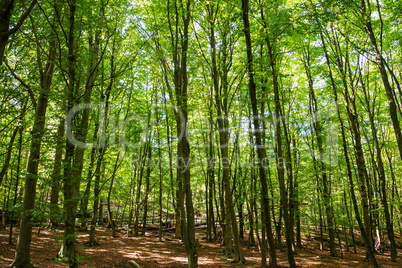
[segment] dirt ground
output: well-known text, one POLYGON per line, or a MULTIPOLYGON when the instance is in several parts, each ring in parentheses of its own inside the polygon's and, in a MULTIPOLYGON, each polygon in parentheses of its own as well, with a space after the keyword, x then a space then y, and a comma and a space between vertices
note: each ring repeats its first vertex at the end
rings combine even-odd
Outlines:
MULTIPOLYGON (((133 260, 143 267, 155 268, 160 267, 187 267, 187 259, 184 244, 179 240, 173 238, 168 232, 162 242, 158 242, 157 232, 148 232, 146 237, 126 237, 124 231, 119 232, 119 237, 111 238, 111 229, 99 228, 96 230, 97 240, 101 245, 96 247, 88 247, 84 245, 89 236, 89 232, 78 232, 78 243, 79 267, 92 267, 96 268, 111 267, 126 267, 128 260, 133 260)), ((304 248, 299 250, 296 259, 297 265, 301 267, 373 267, 365 261, 364 248, 358 247, 358 254, 343 251, 343 258, 333 258, 329 256, 329 251, 319 251, 317 247, 317 241, 312 240, 304 240, 304 248)), ((42 268, 53 267, 57 268, 68 267, 65 263, 53 259, 57 254, 60 247, 60 240, 62 236, 62 230, 42 230, 38 236, 36 227, 34 229, 31 247, 31 259, 35 267, 42 268)), ((242 247, 247 263, 243 265, 236 265, 220 253, 224 247, 217 243, 207 243, 200 237, 206 236, 198 232, 197 236, 200 247, 198 248, 199 262, 199 267, 260 267, 260 255, 257 247, 242 247)), ((11 264, 15 254, 15 245, 8 246, 8 228, 0 231, 0 267, 6 267, 11 264)), ((402 260, 398 258, 398 263, 391 262, 388 253, 376 255, 382 267, 402 267, 402 260)), ((282 267, 287 267, 286 252, 278 252, 278 264, 282 267)), ((18 229, 15 229, 13 240, 14 244, 17 240, 18 229)), ((398 255, 402 254, 400 249, 398 255)))

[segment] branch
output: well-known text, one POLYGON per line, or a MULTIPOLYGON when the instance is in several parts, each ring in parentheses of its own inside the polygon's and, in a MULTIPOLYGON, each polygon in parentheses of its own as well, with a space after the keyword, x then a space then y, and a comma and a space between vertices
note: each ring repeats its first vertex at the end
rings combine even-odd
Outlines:
POLYGON ((9 65, 7 61, 4 61, 5 64, 11 73, 14 77, 16 79, 26 88, 29 94, 31 100, 35 108, 36 108, 36 102, 33 91, 31 89, 29 85, 25 83, 22 79, 17 76, 15 72, 9 65))
POLYGON ((20 27, 21 27, 25 20, 28 16, 34 7, 37 1, 38 0, 33 0, 28 8, 25 12, 21 17, 16 25, 6 33, 9 35, 9 36, 13 34, 17 31, 18 31, 20 27))

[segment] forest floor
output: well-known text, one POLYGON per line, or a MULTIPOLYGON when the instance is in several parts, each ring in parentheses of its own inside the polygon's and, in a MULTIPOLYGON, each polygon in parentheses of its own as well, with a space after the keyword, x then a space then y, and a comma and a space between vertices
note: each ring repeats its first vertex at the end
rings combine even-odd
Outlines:
MULTIPOLYGON (((87 247, 85 243, 89 236, 89 232, 78 232, 78 245, 79 267, 93 268, 110 267, 126 267, 128 260, 133 260, 141 266, 146 268, 169 267, 173 268, 180 267, 187 267, 187 259, 184 244, 179 240, 173 238, 173 234, 167 232, 162 242, 158 242, 157 231, 149 231, 145 237, 127 237, 124 231, 119 232, 119 237, 112 238, 110 229, 100 227, 96 230, 97 240, 100 245, 96 247, 87 247)), ((324 267, 328 268, 337 267, 373 267, 365 261, 364 247, 358 247, 357 254, 343 251, 343 258, 331 258, 328 250, 318 251, 318 241, 316 237, 303 240, 304 248, 299 250, 295 257, 298 267, 324 267)), ((243 253, 248 263, 241 265, 232 264, 231 259, 227 258, 220 253, 224 246, 219 243, 208 243, 201 239, 206 235, 198 229, 197 236, 200 247, 198 247, 199 267, 261 267, 260 254, 257 247, 243 247, 243 253)), ((55 268, 69 267, 65 263, 53 259, 60 249, 60 240, 63 234, 61 230, 41 230, 40 234, 37 234, 38 229, 34 227, 31 248, 31 256, 32 264, 38 268, 56 267, 55 268)), ((8 236, 9 228, 0 230, 0 267, 6 267, 12 263, 15 253, 15 245, 8 245, 8 236)), ((376 255, 382 267, 402 267, 402 260, 399 256, 398 263, 391 262, 388 253, 376 255)), ((277 252, 278 264, 282 267, 288 267, 285 251, 277 252)), ((17 242, 18 229, 14 230, 13 243, 17 242)), ((402 251, 398 250, 398 255, 402 256, 402 251)))

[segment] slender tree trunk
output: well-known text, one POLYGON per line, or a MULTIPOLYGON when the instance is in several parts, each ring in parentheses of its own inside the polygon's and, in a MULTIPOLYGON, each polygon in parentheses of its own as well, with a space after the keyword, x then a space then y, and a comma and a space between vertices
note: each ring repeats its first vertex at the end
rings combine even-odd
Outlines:
MULTIPOLYGON (((255 140, 257 149, 259 172, 261 184, 261 197, 263 201, 262 203, 264 212, 264 223, 267 233, 269 256, 269 267, 273 268, 278 266, 277 264, 275 246, 272 233, 271 218, 269 207, 268 192, 265 169, 265 163, 266 153, 265 149, 262 145, 258 111, 256 93, 256 86, 254 81, 253 62, 249 17, 249 0, 242 0, 242 14, 244 26, 244 32, 246 41, 247 55, 247 68, 249 80, 249 94, 252 106, 254 128, 255 130, 255 140)), ((293 251, 290 256, 293 256, 293 251)), ((291 246, 290 249, 292 251, 291 246)))
MULTIPOLYGON (((247 208, 248 217, 249 223, 248 242, 248 249, 250 246, 254 246, 256 245, 255 241, 254 230, 254 220, 252 207, 252 203, 251 202, 246 204, 247 208)), ((252 193, 252 189, 250 192, 252 193)))
POLYGON ((15 259, 11 267, 23 268, 32 267, 30 260, 30 250, 32 226, 31 220, 32 216, 32 211, 35 205, 36 187, 40 154, 42 140, 45 128, 46 114, 49 93, 53 76, 54 64, 56 53, 55 49, 56 43, 55 41, 51 41, 48 57, 48 62, 44 70, 41 70, 41 87, 42 91, 37 101, 35 112, 34 124, 31 133, 32 137, 31 141, 29 159, 28 157, 27 171, 25 180, 24 197, 18 242, 16 252, 15 259))
MULTIPOLYGON (((63 179, 64 207, 65 215, 64 219, 65 227, 63 241, 58 256, 69 263, 69 267, 73 268, 77 268, 76 251, 75 228, 75 217, 76 201, 79 193, 79 180, 74 176, 76 172, 81 172, 74 169, 81 163, 74 164, 80 159, 74 160, 75 154, 79 156, 79 153, 75 152, 75 146, 67 138, 66 145, 65 157, 63 165, 64 169, 63 179)), ((67 74, 68 78, 67 87, 67 109, 66 113, 72 109, 76 103, 76 91, 78 87, 76 73, 76 67, 75 32, 76 0, 73 0, 69 5, 68 16, 67 14, 69 26, 66 43, 69 55, 68 60, 68 69, 67 74)), ((72 119, 71 124, 66 126, 71 128, 71 135, 74 128, 78 127, 72 119)), ((77 132, 78 136, 80 137, 80 131, 77 132)), ((68 132, 66 136, 68 138, 68 132)))
POLYGON ((390 244, 391 260, 395 262, 396 260, 397 254, 395 238, 392 220, 391 221, 391 216, 389 211, 389 207, 387 198, 386 179, 384 164, 382 158, 382 153, 378 139, 377 130, 375 126, 374 115, 374 110, 370 106, 370 101, 367 90, 366 91, 366 86, 360 78, 365 98, 367 109, 369 116, 372 133, 372 138, 373 138, 376 150, 376 163, 378 167, 378 173, 381 186, 381 200, 383 205, 383 209, 385 217, 387 233, 390 244))
POLYGON ((322 188, 323 202, 328 226, 329 238, 330 256, 337 256, 336 250, 336 246, 334 224, 334 219, 333 210, 331 205, 330 186, 330 177, 327 176, 326 165, 324 161, 324 153, 322 135, 322 125, 319 121, 318 114, 318 104, 317 99, 315 93, 313 82, 313 78, 311 72, 311 58, 309 47, 305 49, 303 64, 304 63, 306 75, 308 80, 309 89, 310 107, 310 114, 313 118, 313 125, 316 138, 319 155, 319 160, 318 162, 322 179, 322 188))
MULTIPOLYGON (((288 194, 286 189, 285 180, 285 174, 286 160, 283 154, 282 141, 282 135, 281 120, 284 124, 286 119, 282 116, 282 111, 279 93, 279 86, 276 62, 276 51, 275 51, 272 43, 269 38, 267 31, 267 26, 265 21, 263 9, 261 9, 261 16, 264 26, 266 33, 266 37, 265 38, 268 50, 270 71, 271 71, 272 82, 274 89, 274 97, 276 120, 276 127, 275 131, 277 147, 277 151, 278 163, 277 168, 280 192, 281 196, 281 201, 283 209, 283 218, 285 226, 285 232, 287 248, 288 260, 290 266, 295 267, 296 265, 293 254, 294 250, 293 237, 293 227, 290 220, 288 194)), ((286 127, 285 123, 284 125, 284 129, 286 127)))
MULTIPOLYGON (((1 217, 2 216, 1 222, 1 226, 4 226, 5 229, 6 223, 6 212, 8 209, 7 191, 7 187, 5 185, 3 188, 3 197, 4 195, 3 202, 1 217)), ((5 178, 5 182, 7 182, 8 178, 8 173, 6 173, 5 178)), ((9 189, 11 184, 12 179, 10 177, 9 189)), ((12 178, 12 173, 11 176, 12 178)))
POLYGON ((285 157, 285 166, 287 173, 288 181, 287 179, 288 196, 287 201, 289 211, 288 215, 289 219, 289 227, 288 233, 289 232, 287 239, 291 241, 288 243, 287 241, 287 246, 291 245, 292 251, 295 252, 294 229, 294 210, 293 206, 294 200, 294 187, 293 170, 293 166, 291 146, 291 138, 288 130, 288 126, 285 119, 281 111, 281 115, 284 133, 286 150, 285 157))
MULTIPOLYGON (((22 137, 23 131, 23 127, 21 126, 18 128, 19 130, 18 152, 17 165, 17 170, 15 186, 14 192, 13 207, 15 207, 17 202, 18 193, 18 189, 20 177, 20 171, 21 159, 22 147, 23 135, 22 137)), ((13 245, 12 237, 13 233, 14 217, 14 210, 11 214, 11 218, 10 216, 11 222, 9 232, 9 245, 13 245)), ((24 115, 22 114, 20 119, 22 124, 23 120, 24 115)), ((26 108, 25 106, 24 109, 26 108)))
MULTIPOLYGON (((76 254, 75 226, 78 202, 78 198, 80 193, 80 186, 84 161, 84 156, 85 148, 77 147, 67 140, 64 173, 64 196, 65 200, 64 207, 66 213, 64 239, 59 254, 59 256, 68 260, 72 268, 77 266, 76 254)), ((96 59, 97 61, 99 40, 98 34, 96 38, 96 42, 95 47, 90 43, 90 64, 88 72, 88 82, 87 80, 84 96, 84 102, 89 103, 97 74, 96 59)), ((75 95, 78 88, 78 83, 76 75, 75 56, 69 58, 69 99, 68 110, 77 102, 75 95)), ((75 31, 75 0, 70 6, 70 27, 68 45, 70 55, 75 55, 75 41, 74 37, 75 31)), ((85 142, 87 137, 89 120, 89 109, 83 109, 80 125, 75 134, 79 141, 85 142)), ((106 101, 104 115, 106 118, 110 93, 114 79, 114 59, 113 50, 111 60, 111 76, 110 81, 106 90, 106 101)), ((104 131, 106 128, 106 123, 101 126, 101 132, 100 147, 105 145, 101 143, 106 139, 101 135, 106 135, 104 131)))
POLYGON ((129 213, 127 231, 127 237, 129 237, 131 232, 131 230, 130 230, 133 219, 134 207, 134 197, 135 181, 137 173, 138 168, 137 164, 134 168, 133 165, 133 158, 131 158, 131 172, 132 172, 130 177, 131 177, 130 187, 129 200, 129 213))
POLYGON ((139 173, 137 179, 137 173, 133 178, 137 181, 133 184, 135 185, 133 191, 133 193, 136 189, 135 197, 133 202, 133 216, 134 226, 133 235, 138 237, 139 233, 139 216, 140 196, 142 183, 143 169, 143 160, 142 151, 143 147, 140 148, 140 149, 138 165, 139 173))
MULTIPOLYGON (((166 115, 166 122, 167 138, 168 148, 169 166, 169 170, 170 184, 172 196, 172 201, 173 207, 175 211, 175 215, 177 215, 179 211, 177 202, 174 200, 176 200, 174 188, 174 184, 173 165, 172 144, 171 143, 169 117, 170 116, 166 115)), ((175 236, 176 238, 180 238, 180 229, 181 231, 180 221, 176 220, 181 217, 177 217, 176 219, 175 232, 175 236)), ((166 74, 166 71, 165 74, 165 80, 166 82, 170 93, 171 91, 166 74)), ((167 114, 166 100, 165 95, 163 99, 166 112, 167 114)))
MULTIPOLYGON (((216 235, 216 230, 214 227, 215 223, 214 222, 213 196, 215 175, 214 169, 215 167, 214 150, 212 123, 212 110, 210 107, 209 112, 209 119, 211 127, 209 134, 208 160, 207 170, 208 178, 207 185, 208 183, 208 197, 207 201, 208 205, 207 230, 207 240, 211 243, 213 239, 212 236, 212 231, 215 230, 214 235, 215 237, 216 235)), ((211 93, 211 100, 212 98, 212 91, 211 93)))
MULTIPOLYGON (((184 236, 183 236, 188 256, 188 266, 192 268, 198 267, 198 256, 196 246, 195 234, 194 211, 192 196, 192 192, 190 182, 191 177, 190 170, 190 148, 188 138, 188 122, 187 105, 188 98, 187 91, 188 87, 187 66, 188 36, 190 18, 190 11, 191 1, 188 0, 186 4, 185 15, 183 15, 183 20, 184 24, 182 44, 182 51, 180 75, 182 80, 181 89, 176 88, 176 97, 178 101, 178 106, 181 110, 183 117, 183 121, 178 124, 178 134, 179 136, 183 130, 184 137, 178 141, 178 157, 184 160, 185 165, 179 166, 178 172, 182 173, 183 185, 183 194, 185 194, 186 220, 184 228, 184 236)), ((182 213, 184 210, 184 202, 182 202, 182 213)))
MULTIPOLYGON (((188 267, 198 267, 198 259, 195 236, 194 210, 192 198, 192 192, 190 182, 191 177, 190 168, 190 148, 188 138, 188 88, 187 65, 187 57, 189 41, 189 26, 191 18, 191 9, 192 1, 188 0, 187 2, 174 2, 174 11, 176 15, 174 20, 169 20, 169 26, 172 45, 173 77, 176 106, 177 110, 175 110, 176 120, 176 127, 178 139, 177 154, 177 172, 178 190, 176 195, 177 201, 177 221, 180 219, 183 232, 183 238, 188 258, 188 267)), ((171 5, 169 0, 167 0, 167 6, 168 16, 170 16, 171 5)), ((176 224, 176 232, 178 227, 176 224)))
MULTIPOLYGON (((162 154, 161 145, 160 130, 158 127, 157 132, 158 152, 158 158, 159 178, 159 194, 158 198, 159 204, 159 213, 158 211, 159 217, 159 242, 162 242, 163 230, 162 232, 163 214, 163 205, 162 207, 163 201, 163 185, 162 162, 162 154)), ((160 121, 160 117, 158 109, 157 112, 156 125, 159 125, 160 121)), ((166 222, 166 228, 168 224, 168 223, 167 219, 166 222)), ((168 208, 166 209, 167 213, 168 213, 168 208)), ((155 101, 158 101, 157 97, 155 101)))
MULTIPOLYGON (((397 114, 397 108, 394 97, 394 91, 391 87, 385 65, 385 61, 382 55, 382 51, 378 47, 376 38, 372 27, 370 10, 367 10, 365 0, 361 0, 362 9, 361 10, 363 17, 365 20, 365 27, 373 48, 377 65, 386 93, 388 100, 390 114, 401 159, 402 159, 402 134, 400 125, 397 114)), ((388 239, 389 237, 391 248, 391 260, 396 262, 397 253, 392 222, 389 213, 385 187, 386 181, 381 155, 381 151, 378 144, 378 138, 374 137, 377 150, 377 161, 381 160, 382 161, 377 163, 379 164, 382 195, 382 201, 384 208, 384 212, 386 220, 388 239)), ((375 132, 373 128, 373 135, 377 136, 375 132)))
POLYGON ((96 225, 98 221, 99 204, 100 184, 100 179, 103 171, 101 171, 102 161, 103 163, 103 158, 106 149, 102 147, 103 148, 99 148, 98 156, 97 158, 97 162, 94 174, 95 178, 94 183, 94 191, 93 208, 93 212, 90 227, 89 240, 86 244, 89 246, 95 246, 99 245, 96 240, 95 233, 96 225))
MULTIPOLYGON (((81 224, 80 229, 83 230, 87 230, 87 220, 88 202, 89 202, 91 186, 94 175, 93 171, 95 162, 95 153, 97 152, 95 146, 91 151, 90 163, 89 166, 86 180, 87 182, 85 189, 84 194, 82 198, 80 206, 81 218, 81 224)), ((98 124, 96 124, 94 135, 95 139, 98 134, 98 124)))
POLYGON ((115 219, 113 213, 113 212, 111 209, 111 194, 114 183, 115 178, 117 170, 119 166, 120 150, 117 155, 115 164, 113 169, 113 173, 112 173, 110 186, 109 188, 107 201, 108 217, 109 222, 108 224, 112 229, 112 237, 116 237, 116 228, 117 228, 115 219))
POLYGON ((370 210, 369 205, 366 181, 367 176, 368 176, 365 162, 361 140, 360 129, 357 114, 356 106, 355 102, 354 95, 350 95, 348 86, 345 80, 347 78, 343 76, 344 96, 347 105, 346 108, 347 112, 351 125, 351 131, 354 137, 355 144, 356 162, 358 170, 359 190, 361 198, 361 202, 363 213, 364 225, 364 229, 362 229, 362 235, 365 241, 367 254, 369 259, 375 267, 380 267, 375 257, 374 252, 370 214, 370 210))
POLYGON ((318 214, 319 220, 319 225, 320 243, 320 251, 324 250, 324 243, 323 230, 324 226, 323 219, 322 215, 321 198, 322 193, 321 186, 317 170, 316 165, 316 160, 313 156, 314 168, 316 176, 317 195, 318 214))
MULTIPOLYGON (((340 123, 340 127, 342 136, 343 146, 346 163, 347 168, 351 194, 355 215, 363 238, 365 242, 367 256, 374 266, 378 267, 379 265, 375 257, 372 241, 371 227, 368 209, 366 183, 364 176, 365 171, 364 156, 362 155, 360 135, 357 119, 357 114, 353 113, 352 107, 349 107, 350 99, 346 77, 345 69, 343 61, 339 58, 335 60, 342 76, 342 83, 344 90, 344 95, 347 106, 347 113, 352 126, 351 132, 358 135, 354 137, 355 141, 356 161, 358 168, 358 174, 360 185, 361 202, 363 210, 364 225, 361 219, 356 197, 354 191, 354 185, 353 178, 347 144, 343 121, 341 117, 338 104, 337 89, 335 80, 332 74, 332 69, 330 64, 330 60, 322 28, 317 18, 316 22, 320 29, 320 38, 322 43, 330 78, 332 88, 333 88, 338 119, 340 123)), ((340 58, 341 55, 340 46, 339 41, 335 41, 334 46, 335 51, 340 58)))
MULTIPOLYGON (((239 237, 240 241, 244 241, 244 227, 245 223, 244 220, 243 209, 244 203, 242 202, 238 202, 238 206, 239 224, 239 237)), ((240 194, 242 194, 241 192, 240 194)))
MULTIPOLYGON (((96 79, 98 75, 99 51, 101 30, 96 30, 95 38, 90 31, 89 40, 89 47, 88 52, 90 56, 89 64, 87 70, 87 79, 85 87, 85 91, 84 100, 86 103, 90 103, 93 88, 94 88, 96 79)), ((88 203, 88 199, 90 194, 90 190, 93 176, 93 172, 95 157, 96 148, 94 146, 91 151, 90 163, 89 166, 86 181, 87 182, 83 197, 80 205, 81 219, 81 229, 86 230, 86 226, 87 222, 86 218, 88 203)), ((80 139, 85 140, 88 131, 89 111, 84 109, 81 124, 82 133, 80 139)), ((94 141, 98 135, 99 127, 99 123, 96 121, 93 139, 94 141)), ((83 150, 79 152, 79 159, 83 162, 84 151, 83 150)), ((81 163, 78 167, 81 171, 79 174, 81 176, 83 166, 81 163)), ((104 9, 102 5, 100 13, 104 13, 104 9)))
MULTIPOLYGON (((373 29, 371 21, 371 12, 369 7, 370 3, 365 0, 361 0, 361 13, 362 17, 365 21, 365 29, 371 43, 375 57, 378 69, 380 73, 381 77, 386 93, 388 100, 389 107, 389 111, 394 130, 395 135, 398 146, 400 157, 402 160, 402 134, 400 124, 398 118, 397 112, 397 108, 394 97, 394 91, 390 84, 387 71, 386 72, 385 60, 382 55, 382 52, 378 46, 376 38, 373 29)), ((396 251, 391 252, 391 257, 394 261, 396 257, 396 251)))
MULTIPOLYGON (((104 225, 104 218, 103 214, 104 210, 103 205, 104 207, 104 201, 101 199, 99 199, 98 202, 99 202, 99 206, 97 220, 97 224, 101 226, 104 225)), ((102 188, 103 187, 98 188, 99 193, 102 188)), ((102 178, 104 176, 103 172, 102 174, 102 178)))
MULTIPOLYGON (((145 181, 146 179, 145 185, 146 183, 145 190, 145 195, 143 201, 143 212, 142 227, 141 236, 145 236, 146 231, 148 207, 148 199, 150 187, 150 177, 152 161, 152 157, 151 138, 149 138, 148 146, 147 159, 147 167, 146 176, 145 181)), ((151 134, 148 135, 151 136, 151 134)))
POLYGON ((4 176, 7 172, 7 171, 11 157, 14 141, 19 129, 18 125, 14 130, 11 136, 8 146, 6 157, 2 168, 0 172, 0 187, 4 176))
POLYGON ((51 187, 50 210, 51 212, 50 217, 51 223, 54 228, 58 226, 59 222, 60 213, 59 212, 59 196, 61 176, 62 164, 63 149, 64 141, 63 143, 64 127, 64 119, 60 119, 56 136, 56 149, 54 161, 53 170, 51 176, 52 182, 51 187))
MULTIPOLYGON (((140 151, 139 160, 139 167, 140 171, 137 185, 137 189, 135 201, 135 209, 134 216, 135 214, 134 231, 134 236, 138 236, 139 234, 139 222, 140 202, 141 190, 142 184, 143 174, 145 163, 145 154, 147 149, 148 143, 147 143, 142 147, 140 151), (142 149, 144 149, 144 155, 142 155, 142 149)), ((148 141, 148 136, 147 139, 148 141)))
POLYGON ((295 171, 294 182, 294 214, 296 225, 296 247, 302 248, 301 235, 301 219, 300 215, 301 211, 301 202, 299 199, 299 191, 298 174, 300 159, 298 152, 296 141, 294 135, 293 138, 293 147, 294 145, 293 152, 294 156, 293 157, 296 169, 295 171))
MULTIPOLYGON (((230 168, 228 147, 229 139, 227 111, 227 96, 228 92, 227 73, 228 73, 227 66, 227 45, 226 36, 223 37, 223 54, 222 64, 223 66, 222 74, 223 98, 220 93, 216 55, 216 45, 214 24, 212 19, 213 15, 216 11, 213 5, 208 4, 207 9, 209 14, 210 28, 210 44, 211 48, 212 74, 213 83, 218 120, 220 149, 221 153, 223 190, 225 203, 226 220, 225 224, 226 233, 226 237, 230 238, 229 235, 233 235, 234 243, 235 263, 244 263, 245 261, 240 246, 240 242, 236 217, 230 186, 230 180, 229 176, 230 168)), ((225 246, 225 254, 231 254, 232 247, 231 241, 229 241, 225 246)))

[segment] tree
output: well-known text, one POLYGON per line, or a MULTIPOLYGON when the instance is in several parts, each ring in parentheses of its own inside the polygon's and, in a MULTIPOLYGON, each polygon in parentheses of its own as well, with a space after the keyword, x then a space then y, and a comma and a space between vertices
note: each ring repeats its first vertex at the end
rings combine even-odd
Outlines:
MULTIPOLYGON (((38 169, 42 139, 45 128, 46 114, 55 64, 56 52, 55 46, 57 44, 53 33, 51 32, 49 42, 49 51, 47 55, 47 62, 44 68, 41 65, 42 59, 42 55, 38 52, 37 58, 38 60, 41 85, 41 92, 37 98, 36 103, 35 116, 32 133, 32 137, 25 181, 24 199, 23 206, 23 211, 21 219, 19 235, 15 259, 11 267, 32 267, 30 260, 30 250, 32 226, 31 218, 35 203, 37 176, 38 178, 38 169)), ((56 14, 58 11, 56 8, 56 14)))
MULTIPOLYGON (((249 79, 249 94, 252 106, 253 122, 255 130, 255 140, 257 149, 259 173, 261 184, 261 193, 263 209, 263 218, 262 220, 265 225, 268 239, 269 259, 269 267, 277 267, 276 253, 272 234, 271 219, 269 207, 268 193, 265 169, 266 152, 262 145, 260 127, 256 93, 256 86, 254 81, 253 64, 253 59, 250 34, 249 11, 249 0, 242 0, 242 11, 244 27, 244 32, 246 40, 247 58, 247 67, 249 79)), ((262 260, 263 264, 261 265, 265 266, 265 257, 263 254, 262 260)), ((291 258, 292 254, 288 257, 291 258)))

